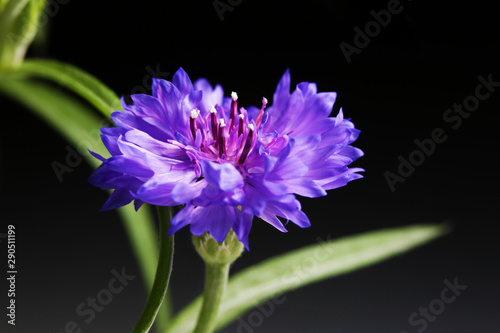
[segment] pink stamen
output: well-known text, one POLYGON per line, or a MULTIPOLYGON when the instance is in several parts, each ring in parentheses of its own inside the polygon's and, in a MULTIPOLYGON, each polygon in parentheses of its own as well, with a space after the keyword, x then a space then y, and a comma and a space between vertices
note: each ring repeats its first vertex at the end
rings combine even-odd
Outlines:
POLYGON ((248 127, 249 130, 247 138, 242 152, 240 157, 238 161, 239 164, 243 165, 250 151, 253 141, 254 126, 253 124, 249 124, 248 127))
POLYGON ((222 157, 223 154, 226 154, 225 149, 225 144, 224 129, 226 125, 223 119, 221 119, 219 120, 220 124, 219 123, 218 139, 219 157, 222 157))
POLYGON ((231 93, 232 102, 231 100, 230 115, 230 129, 231 131, 234 127, 236 123, 236 118, 238 114, 237 111, 237 103, 238 95, 234 92, 231 93))
POLYGON ((243 133, 243 127, 245 122, 244 117, 244 116, 245 115, 241 114, 237 117, 239 118, 238 131, 238 136, 242 135, 243 133))
POLYGON ((218 125, 217 112, 215 107, 213 106, 209 109, 211 116, 211 122, 212 136, 215 141, 215 145, 217 148, 218 144, 218 125))
POLYGON ((260 109, 256 119, 256 129, 258 130, 262 122, 263 117, 264 113, 264 110, 267 105, 268 101, 265 97, 263 97, 262 104, 262 105, 261 109, 260 109))
POLYGON ((190 128, 192 135, 195 140, 196 136, 196 132, 198 128, 197 127, 196 119, 200 113, 200 111, 196 109, 193 109, 190 113, 190 128))

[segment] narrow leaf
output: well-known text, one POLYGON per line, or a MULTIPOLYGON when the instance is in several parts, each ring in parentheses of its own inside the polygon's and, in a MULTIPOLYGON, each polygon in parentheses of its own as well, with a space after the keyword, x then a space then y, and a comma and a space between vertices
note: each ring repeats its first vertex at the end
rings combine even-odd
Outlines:
POLYGON ((78 94, 95 106, 102 114, 109 118, 110 114, 114 111, 122 109, 118 96, 108 87, 97 78, 78 68, 72 65, 52 60, 34 59, 36 60, 26 60, 20 67, 15 69, 15 73, 38 77, 50 80, 71 90, 78 94))
MULTIPOLYGON (((314 282, 344 274, 372 265, 417 247, 447 233, 448 229, 445 225, 412 225, 410 226, 387 229, 341 238, 337 240, 324 242, 293 251, 287 254, 275 257, 240 272, 230 279, 225 295, 221 305, 217 328, 222 328, 252 308, 270 298, 314 282), (300 275, 295 271, 296 267, 304 267, 300 275)), ((194 321, 201 305, 201 299, 199 296, 176 317, 167 331, 176 333, 191 332, 194 327, 194 321)))

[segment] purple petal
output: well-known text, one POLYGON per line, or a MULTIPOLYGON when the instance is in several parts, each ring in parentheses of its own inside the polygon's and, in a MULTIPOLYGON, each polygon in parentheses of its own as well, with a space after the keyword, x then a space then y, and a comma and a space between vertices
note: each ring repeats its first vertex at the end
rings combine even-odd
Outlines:
POLYGON ((118 145, 120 149, 123 153, 128 159, 132 160, 141 165, 146 169, 150 169, 153 173, 166 173, 171 171, 175 164, 181 163, 180 161, 172 158, 157 155, 139 146, 129 142, 125 141, 123 137, 120 137, 118 141, 118 145))
POLYGON ((144 204, 144 202, 138 199, 135 199, 134 202, 134 207, 135 211, 138 211, 140 207, 144 204))
POLYGON ((101 128, 101 141, 102 139, 104 145, 111 155, 120 155, 122 154, 117 145, 117 140, 120 135, 124 134, 127 130, 123 128, 119 127, 113 127, 111 128, 101 128))
POLYGON ((130 96, 136 108, 138 114, 136 115, 145 116, 159 118, 164 115, 165 112, 163 106, 159 100, 153 96, 141 94, 136 94, 130 96))
POLYGON ((123 156, 122 154, 118 156, 114 156, 108 159, 104 164, 107 167, 112 170, 125 173, 137 177, 150 177, 153 175, 153 171, 149 168, 143 164, 132 159, 123 156))
POLYGON ((109 183, 109 180, 123 175, 123 173, 112 170, 108 168, 104 165, 101 165, 90 175, 88 180, 90 184, 105 190, 113 189, 115 187, 109 183))
POLYGON ((311 226, 309 220, 305 214, 301 211, 301 207, 299 202, 295 199, 294 195, 287 195, 275 200, 269 201, 266 206, 265 214, 273 214, 284 218, 291 221, 299 226, 303 228, 311 226))
POLYGON ((258 217, 270 224, 274 227, 280 231, 285 233, 289 231, 284 227, 284 226, 282 222, 275 216, 277 215, 272 214, 270 210, 264 210, 258 217))
POLYGON ((203 173, 207 181, 210 186, 215 186, 223 191, 232 191, 238 188, 242 188, 244 183, 241 173, 230 163, 223 163, 221 164, 213 162, 202 160, 201 163, 203 173))
POLYGON ((172 82, 177 88, 180 92, 182 96, 184 96, 188 94, 193 90, 193 86, 191 81, 189 77, 185 71, 181 68, 179 68, 174 75, 173 78, 172 82))
POLYGON ((246 249, 249 250, 249 243, 248 239, 249 233, 251 229, 253 217, 253 215, 249 214, 247 214, 236 211, 237 215, 239 215, 234 226, 233 225, 233 229, 236 234, 239 241, 243 243, 246 249))
POLYGON ((362 178, 362 175, 358 174, 355 173, 358 172, 362 172, 365 170, 361 168, 351 168, 343 173, 331 178, 324 181, 325 184, 321 186, 326 190, 329 190, 337 188, 344 186, 350 181, 357 179, 362 178))
POLYGON ((133 197, 150 204, 160 206, 174 206, 180 204, 172 198, 172 189, 179 183, 163 183, 159 184, 154 181, 150 180, 142 185, 137 191, 136 193, 132 193, 133 197))
POLYGON ((183 99, 181 111, 185 116, 186 122, 190 111, 197 108, 201 101, 203 96, 203 92, 200 90, 196 90, 191 92, 183 99))
POLYGON ((110 196, 105 203, 101 208, 100 211, 104 211, 118 208, 126 205, 131 202, 133 198, 130 194, 128 189, 125 189, 119 188, 114 190, 114 191, 110 196))
POLYGON ((236 208, 227 206, 216 206, 204 207, 188 205, 173 218, 171 222, 171 227, 167 235, 171 235, 190 223, 191 227, 190 230, 193 235, 199 236, 208 231, 218 242, 222 242, 231 228, 237 221, 236 208))
POLYGON ((158 122, 154 125, 154 120, 150 118, 147 122, 145 119, 147 118, 142 118, 135 115, 131 112, 127 111, 119 111, 111 114, 112 119, 116 125, 126 129, 131 130, 136 129, 147 133, 151 136, 157 139, 162 141, 166 141, 171 138, 164 130, 162 125, 158 122))
POLYGON ((236 218, 235 207, 227 206, 212 206, 206 209, 206 218, 209 226, 208 230, 213 237, 220 243, 224 241, 224 240, 231 228, 236 222, 236 218))
POLYGON ((190 217, 193 216, 195 212, 195 208, 199 208, 198 207, 191 205, 187 205, 183 209, 178 212, 172 219, 170 223, 170 227, 167 233, 168 237, 172 235, 179 230, 194 221, 190 217))
POLYGON ((216 85, 214 90, 209 82, 205 79, 202 78, 197 80, 194 84, 194 90, 203 90, 203 98, 199 106, 202 115, 205 116, 208 112, 210 107, 217 105, 222 105, 224 96, 223 88, 219 85, 216 85))
POLYGON ((284 100, 279 100, 279 104, 274 103, 272 107, 268 110, 272 118, 272 121, 269 128, 270 131, 276 131, 281 134, 288 134, 293 131, 297 131, 296 126, 310 126, 309 124, 302 122, 304 115, 303 109, 305 101, 301 91, 299 90, 295 90, 290 97, 279 97, 284 100))
POLYGON ((315 83, 303 82, 302 82, 297 85, 297 89, 301 90, 303 95, 306 99, 310 97, 315 95, 317 92, 317 86, 315 83))
POLYGON ((189 184, 181 183, 177 183, 172 190, 172 194, 171 195, 173 200, 179 204, 184 204, 188 203, 196 197, 200 195, 201 191, 207 186, 206 182, 202 180, 202 181, 197 182, 189 184))
POLYGON ((358 148, 350 146, 344 146, 340 152, 339 150, 339 154, 349 158, 351 161, 351 162, 356 160, 364 155, 364 152, 358 148))
POLYGON ((285 73, 283 75, 278 84, 275 92, 273 96, 273 106, 275 106, 279 109, 280 108, 284 108, 287 106, 285 105, 280 105, 279 103, 287 101, 286 100, 290 95, 291 77, 289 71, 289 69, 286 69, 285 73))
POLYGON ((156 155, 169 157, 175 159, 185 161, 187 160, 187 156, 183 150, 177 146, 153 138, 148 134, 144 132, 137 130, 132 130, 126 132, 124 136, 125 140, 129 142, 137 145, 156 155))
POLYGON ((88 149, 88 151, 92 156, 101 161, 105 161, 107 159, 103 157, 99 154, 92 151, 88 149))
POLYGON ((287 187, 287 193, 294 193, 306 197, 313 198, 327 195, 326 191, 313 180, 306 178, 293 178, 287 180, 283 182, 287 187))

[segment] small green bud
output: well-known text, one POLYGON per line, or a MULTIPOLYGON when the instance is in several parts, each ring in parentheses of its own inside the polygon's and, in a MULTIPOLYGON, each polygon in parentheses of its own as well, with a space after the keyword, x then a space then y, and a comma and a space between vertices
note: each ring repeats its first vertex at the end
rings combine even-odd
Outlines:
POLYGON ((235 261, 241 254, 244 248, 244 245, 237 238, 232 228, 222 243, 218 243, 208 231, 201 236, 193 236, 192 239, 196 250, 205 262, 212 264, 229 264, 235 261))
POLYGON ((47 23, 40 24, 40 18, 42 13, 45 8, 45 1, 41 0, 34 0, 26 1, 14 0, 8 1, 4 0, 0 0, 0 71, 6 70, 20 66, 23 62, 28 48, 33 41, 37 33, 39 27, 42 28, 47 23))

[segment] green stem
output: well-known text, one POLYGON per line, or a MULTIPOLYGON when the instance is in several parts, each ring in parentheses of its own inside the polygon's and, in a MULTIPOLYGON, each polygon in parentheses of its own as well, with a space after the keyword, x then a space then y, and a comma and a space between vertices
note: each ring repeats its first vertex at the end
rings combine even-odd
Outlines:
MULTIPOLYGON (((155 241, 158 237, 158 233, 155 227, 153 215, 149 205, 144 205, 140 210, 136 212, 132 204, 119 208, 117 211, 120 215, 123 224, 128 236, 133 252, 135 256, 144 280, 146 290, 150 292, 155 280, 156 269, 158 261, 158 254, 159 250, 155 241)), ((170 292, 167 290, 167 295, 163 301, 162 307, 155 320, 155 328, 161 331, 169 323, 169 319, 172 315, 170 292)))
POLYGON ((227 285, 230 263, 225 264, 217 263, 212 263, 206 262, 205 286, 203 296, 203 304, 199 315, 197 324, 194 333, 212 333, 215 327, 220 304, 227 285))
POLYGON ((29 0, 19 0, 15 1, 11 0, 5 6, 5 10, 1 13, 3 19, 0 25, 0 30, 2 33, 6 33, 15 20, 18 19, 21 12, 27 4, 28 4, 29 0))
POLYGON ((147 333, 151 328, 157 315, 167 291, 172 268, 174 245, 174 236, 167 236, 170 221, 172 216, 170 207, 162 207, 158 206, 160 242, 160 250, 158 264, 154 284, 142 314, 132 333, 147 333))

